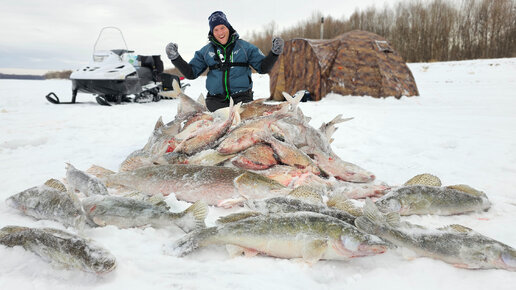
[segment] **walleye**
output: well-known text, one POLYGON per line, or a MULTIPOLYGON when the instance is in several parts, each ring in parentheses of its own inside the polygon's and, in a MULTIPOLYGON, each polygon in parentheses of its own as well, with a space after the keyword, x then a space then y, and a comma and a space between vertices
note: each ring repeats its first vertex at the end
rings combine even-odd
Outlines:
POLYGON ((190 155, 202 151, 202 150, 211 148, 220 137, 224 136, 231 126, 235 115, 235 110, 238 110, 240 103, 233 107, 233 101, 234 100, 230 99, 230 110, 229 117, 224 121, 219 122, 215 122, 208 126, 200 129, 194 132, 183 140, 174 150, 174 152, 183 153, 190 155))
POLYGON ((224 245, 235 254, 243 253, 254 255, 261 253, 278 258, 301 258, 308 262, 315 262, 321 259, 346 260, 352 258, 380 254, 386 251, 387 244, 375 236, 364 234, 348 223, 326 215, 310 212, 300 212, 296 213, 289 213, 251 216, 234 222, 224 223, 219 226, 195 231, 176 241, 167 252, 177 256, 185 256, 198 248, 214 244, 224 245))
POLYGON ((108 186, 117 185, 126 186, 150 195, 159 194, 167 195, 174 193, 177 199, 192 202, 203 200, 210 205, 227 206, 238 204, 249 198, 264 198, 269 196, 284 195, 288 193, 288 189, 276 181, 252 172, 236 168, 213 166, 205 166, 185 164, 169 164, 140 168, 133 171, 108 174, 103 178, 108 186))
POLYGON ((253 146, 240 153, 239 155, 232 160, 232 164, 240 168, 252 170, 263 170, 272 167, 278 163, 275 157, 275 153, 271 147, 265 144, 260 143, 253 146))
POLYGON ((359 217, 355 220, 355 224, 360 230, 380 237, 398 246, 408 248, 419 255, 444 261, 456 267, 470 269, 488 269, 495 268, 516 271, 516 249, 488 237, 482 235, 466 227, 459 225, 452 225, 435 230, 426 228, 406 222, 399 223, 399 214, 393 213, 383 216, 373 202, 367 198, 364 208, 364 216, 359 217))
POLYGON ((284 107, 275 114, 248 120, 243 122, 231 131, 220 143, 217 148, 218 152, 222 154, 231 154, 240 152, 258 143, 260 143, 271 134, 271 127, 280 119, 287 115, 288 107, 284 107))
POLYGON ((384 195, 391 187, 386 184, 382 183, 376 183, 372 182, 368 183, 356 183, 341 181, 337 180, 337 181, 333 183, 333 191, 331 197, 332 198, 359 199, 363 199, 367 197, 380 197, 384 195))
POLYGON ((85 218, 81 208, 69 195, 66 191, 62 191, 63 186, 60 182, 55 187, 51 187, 44 185, 33 187, 16 194, 6 199, 6 203, 13 208, 17 209, 27 215, 39 220, 44 219, 53 220, 61 223, 67 226, 73 226, 79 229, 83 228, 85 222, 85 218))
POLYGON ((248 200, 244 203, 249 209, 265 214, 279 213, 298 212, 303 211, 319 213, 333 217, 352 225, 354 225, 355 218, 356 217, 346 212, 335 208, 329 208, 325 206, 306 202, 296 198, 286 197, 272 197, 274 198, 255 200, 248 200))
POLYGON ((119 196, 92 196, 82 200, 82 204, 86 213, 88 218, 95 224, 99 226, 113 225, 121 228, 138 227, 148 225, 155 227, 162 227, 174 224, 186 232, 190 232, 196 228, 205 227, 204 221, 207 215, 208 211, 207 205, 201 201, 195 203, 184 211, 177 213, 170 212, 167 207, 125 197, 119 196))
POLYGON ((0 244, 10 247, 21 246, 26 250, 34 253, 53 265, 68 268, 75 268, 87 272, 102 274, 112 271, 116 266, 116 261, 114 256, 105 249, 97 245, 93 241, 84 239, 79 236, 65 232, 61 230, 49 228, 32 228, 17 226, 7 226, 0 229, 0 244))
POLYGON ((329 128, 342 119, 339 116, 330 122, 331 126, 325 124, 320 128, 324 131, 317 130, 309 125, 304 119, 287 116, 276 122, 272 128, 274 133, 282 136, 286 142, 292 144, 314 159, 317 165, 321 171, 328 175, 344 181, 355 182, 369 182, 374 180, 375 176, 370 172, 354 164, 342 160, 331 150, 330 141, 327 136, 333 133, 337 129, 329 128))
POLYGON ((442 187, 419 185, 412 185, 398 188, 391 191, 376 201, 377 207, 383 212, 397 212, 401 215, 426 214, 447 215, 461 214, 467 212, 487 210, 490 206, 490 202, 484 192, 481 192, 465 186, 447 187, 442 187))
POLYGON ((265 142, 269 144, 273 150, 275 154, 281 163, 289 165, 298 168, 305 169, 305 168, 314 174, 318 175, 321 173, 318 167, 314 163, 312 159, 306 154, 294 146, 288 143, 278 140, 271 136, 266 138, 265 142))
POLYGON ((66 170, 66 180, 70 189, 73 193, 76 189, 86 196, 99 195, 109 195, 106 186, 102 182, 102 181, 95 177, 82 171, 76 169, 73 165, 67 163, 66 170))

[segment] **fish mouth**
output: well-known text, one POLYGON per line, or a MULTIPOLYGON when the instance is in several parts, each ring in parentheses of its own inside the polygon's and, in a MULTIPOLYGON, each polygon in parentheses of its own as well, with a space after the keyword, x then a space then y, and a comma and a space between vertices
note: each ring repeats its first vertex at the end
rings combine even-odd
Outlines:
POLYGON ((26 208, 25 208, 18 202, 14 199, 13 198, 9 198, 5 200, 5 202, 9 207, 20 210, 24 212, 25 212, 26 208))

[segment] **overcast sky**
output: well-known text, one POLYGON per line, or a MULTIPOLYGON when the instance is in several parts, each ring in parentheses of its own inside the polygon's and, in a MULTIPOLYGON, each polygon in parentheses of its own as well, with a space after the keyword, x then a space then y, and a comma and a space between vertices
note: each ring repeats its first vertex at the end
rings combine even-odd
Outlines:
POLYGON ((213 11, 222 10, 227 16, 228 20, 244 39, 254 31, 259 32, 267 25, 274 21, 281 31, 309 18, 316 12, 342 19, 350 16, 356 8, 363 10, 374 5, 379 8, 398 2, 398 0, 294 0, 283 1, 277 0, 203 1, 185 0, 181 1, 171 0, 132 0, 128 1, 110 0, 77 1, 69 0, 2 0, 0 4, 0 72, 9 73, 41 73, 51 70, 75 69, 90 62, 94 44, 102 27, 115 26, 121 29, 129 48, 139 54, 146 55, 161 54, 166 68, 172 67, 164 52, 165 45, 170 42, 178 43, 180 53, 188 62, 193 56, 195 51, 207 43, 208 17, 213 11))

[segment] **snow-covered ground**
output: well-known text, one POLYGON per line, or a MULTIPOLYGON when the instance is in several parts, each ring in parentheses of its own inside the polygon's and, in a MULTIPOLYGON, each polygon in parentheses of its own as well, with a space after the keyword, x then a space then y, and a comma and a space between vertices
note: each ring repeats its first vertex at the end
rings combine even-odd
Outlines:
MULTIPOLYGON (((301 103, 301 109, 312 118, 311 125, 315 127, 339 114, 355 119, 341 124, 334 136, 333 149, 344 160, 349 161, 373 172, 379 180, 392 185, 400 185, 416 174, 429 173, 439 176, 444 185, 465 184, 486 192, 493 205, 488 212, 453 216, 413 216, 405 219, 432 228, 456 222, 516 248, 516 58, 437 63, 408 64, 415 77, 421 96, 383 99, 330 95, 319 102, 301 103)), ((113 272, 99 277, 92 274, 53 268, 35 255, 20 248, 0 247, 0 289, 306 289, 515 289, 516 273, 502 270, 469 270, 459 269, 440 261, 427 258, 405 259, 400 250, 392 250, 382 255, 354 259, 348 262, 324 261, 311 265, 302 262, 261 256, 229 258, 222 246, 203 249, 183 258, 163 255, 163 246, 181 237, 183 233, 176 228, 158 229, 149 228, 121 229, 109 227, 85 229, 84 235, 97 241, 117 257, 118 266, 113 272)), ((47 102, 43 96, 52 90, 65 101, 71 94, 71 82, 64 80, 30 81, 0 80, 0 201, 29 187, 40 185, 50 178, 64 178, 66 161, 85 171, 94 163, 115 171, 128 154, 144 145, 160 115, 166 123, 175 117, 178 100, 165 100, 157 103, 120 105, 111 107, 98 106, 91 95, 79 94, 78 99, 82 104, 57 106, 47 102)), ((73 228, 66 228, 56 222, 34 220, 0 202, 0 227, 15 225, 38 227, 53 227, 74 232, 73 228)), ((254 75, 255 97, 268 97, 268 76, 254 75)), ((191 82, 186 93, 194 98, 204 91, 204 77, 191 82)), ((212 226, 217 217, 235 211, 210 207, 207 223, 212 226)), ((167 201, 175 212, 185 208, 188 204, 169 197, 167 201)))

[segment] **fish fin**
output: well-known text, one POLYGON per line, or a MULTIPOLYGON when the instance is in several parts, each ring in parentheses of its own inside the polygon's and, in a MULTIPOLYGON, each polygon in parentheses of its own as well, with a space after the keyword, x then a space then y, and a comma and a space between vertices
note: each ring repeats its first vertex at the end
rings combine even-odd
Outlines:
POLYGON ((451 265, 457 268, 466 269, 471 269, 472 267, 466 264, 457 263, 455 263, 453 264, 451 265))
POLYGON ((458 233, 467 233, 474 232, 472 229, 462 225, 456 224, 453 224, 439 228, 438 229, 438 230, 445 231, 450 231, 458 233))
POLYGON ((210 243, 209 239, 218 233, 217 227, 212 227, 210 228, 198 229, 191 232, 187 234, 170 245, 169 246, 165 246, 163 250, 165 254, 180 257, 184 256, 191 253, 193 251, 210 243))
POLYGON ((343 118, 342 119, 342 114, 339 114, 333 119, 328 123, 322 123, 322 124, 319 129, 327 138, 328 140, 332 140, 332 138, 331 138, 335 132, 335 131, 339 128, 335 126, 336 124, 352 120, 355 117, 343 118))
POLYGON ((291 191, 286 195, 289 197, 295 198, 314 204, 323 204, 323 200, 321 194, 317 192, 317 190, 310 186, 304 185, 300 186, 299 186, 291 191))
POLYGON ((71 188, 70 189, 66 191, 66 192, 68 196, 72 202, 73 206, 82 213, 84 214, 84 209, 81 202, 79 198, 75 192, 75 189, 71 188))
POLYGON ((44 184, 45 185, 52 188, 56 189, 62 192, 66 192, 67 190, 65 185, 60 181, 56 179, 50 178, 52 179, 47 180, 44 184))
POLYGON ((83 212, 82 214, 76 217, 73 222, 73 227, 76 228, 81 235, 85 232, 84 231, 87 221, 86 215, 83 212))
POLYGON ((259 254, 259 251, 258 251, 254 249, 247 248, 236 245, 230 244, 226 244, 226 249, 228 253, 232 258, 240 256, 245 255, 245 257, 253 257, 259 254))
POLYGON ((242 203, 246 200, 246 198, 241 196, 242 197, 232 198, 231 198, 219 201, 217 205, 218 207, 229 208, 234 207, 232 206, 238 205, 242 203))
POLYGON ((97 225, 102 227, 106 226, 106 222, 99 217, 98 216, 94 216, 92 219, 93 222, 97 225))
POLYGON ((173 93, 174 91, 176 94, 176 98, 181 92, 182 94, 182 91, 178 81, 175 78, 172 82, 173 93))
POLYGON ((263 214, 258 212, 252 211, 247 211, 245 212, 235 213, 224 216, 218 218, 215 223, 219 225, 224 224, 235 222, 252 217, 261 215, 263 214))
POLYGON ((355 220, 355 226, 359 229, 367 233, 374 234, 379 230, 379 225, 385 224, 385 218, 373 202, 368 198, 366 198, 365 204, 363 208, 363 216, 357 217, 355 220))
POLYGON ((387 223, 387 224, 393 227, 399 227, 401 223, 399 213, 395 212, 390 212, 392 213, 388 213, 385 215, 385 219, 387 223))
POLYGON ((305 245, 302 251, 302 259, 306 262, 312 264, 320 260, 326 251, 328 246, 328 241, 326 240, 313 240, 315 241, 311 241, 306 245, 305 245))
POLYGON ((103 179, 110 175, 115 174, 115 172, 97 165, 93 164, 90 168, 86 170, 86 173, 93 175, 101 179, 103 179))
POLYGON ((207 216, 208 212, 208 208, 207 204, 203 201, 199 200, 182 212, 183 218, 175 222, 184 232, 189 232, 195 229, 201 228, 205 228, 205 220, 207 216), (191 222, 186 221, 183 219, 189 219, 193 217, 194 224, 193 228, 191 222))
POLYGON ((401 247, 400 249, 401 255, 404 259, 409 260, 413 260, 418 257, 417 253, 411 249, 405 247, 401 247))
POLYGON ((157 121, 154 128, 154 131, 158 130, 166 125, 164 123, 162 117, 163 116, 160 116, 157 121))
POLYGON ((124 160, 120 166, 119 168, 119 172, 131 171, 140 168, 148 166, 150 166, 154 163, 148 158, 140 156, 135 156, 124 160))
POLYGON ((381 223, 384 221, 384 217, 378 208, 370 198, 366 198, 365 203, 363 209, 363 213, 365 217, 366 217, 370 220, 376 223, 381 223))
POLYGON ((243 248, 243 252, 245 257, 253 257, 259 254, 260 252, 254 249, 247 248, 243 248))
POLYGON ((327 202, 327 206, 336 208, 337 209, 344 211, 356 217, 363 215, 363 213, 362 208, 356 205, 350 200, 341 195, 337 195, 335 196, 330 198, 327 202))
POLYGON ((446 188, 457 190, 476 197, 480 197, 485 196, 485 193, 481 191, 475 189, 467 185, 463 184, 457 184, 459 185, 454 185, 446 186, 446 188))
POLYGON ((232 125, 236 126, 237 125, 241 123, 241 117, 240 112, 241 114, 241 108, 242 102, 239 102, 235 107, 235 113, 232 125))
POLYGON ((230 244, 226 244, 226 250, 231 258, 232 258, 244 255, 245 250, 244 248, 236 245, 230 244))
POLYGON ((206 107, 206 101, 204 96, 201 92, 197 100, 197 102, 206 107))
POLYGON ((168 207, 168 206, 164 201, 165 197, 160 193, 153 195, 148 198, 147 202, 152 204, 155 205, 168 207))
POLYGON ((439 187, 442 185, 441 181, 438 177, 431 174, 425 173, 423 174, 419 174, 413 177, 404 183, 404 185, 418 185, 435 186, 439 187))
POLYGON ((76 169, 73 165, 67 162, 65 162, 65 169, 67 170, 71 170, 76 169))
POLYGON ((283 91, 282 94, 286 101, 287 100, 290 104, 290 100, 294 99, 293 98, 291 95, 286 92, 283 91))
POLYGON ((282 94, 287 102, 290 104, 290 109, 291 111, 295 111, 296 110, 304 95, 304 91, 299 91, 293 96, 285 92, 282 92, 282 94))

